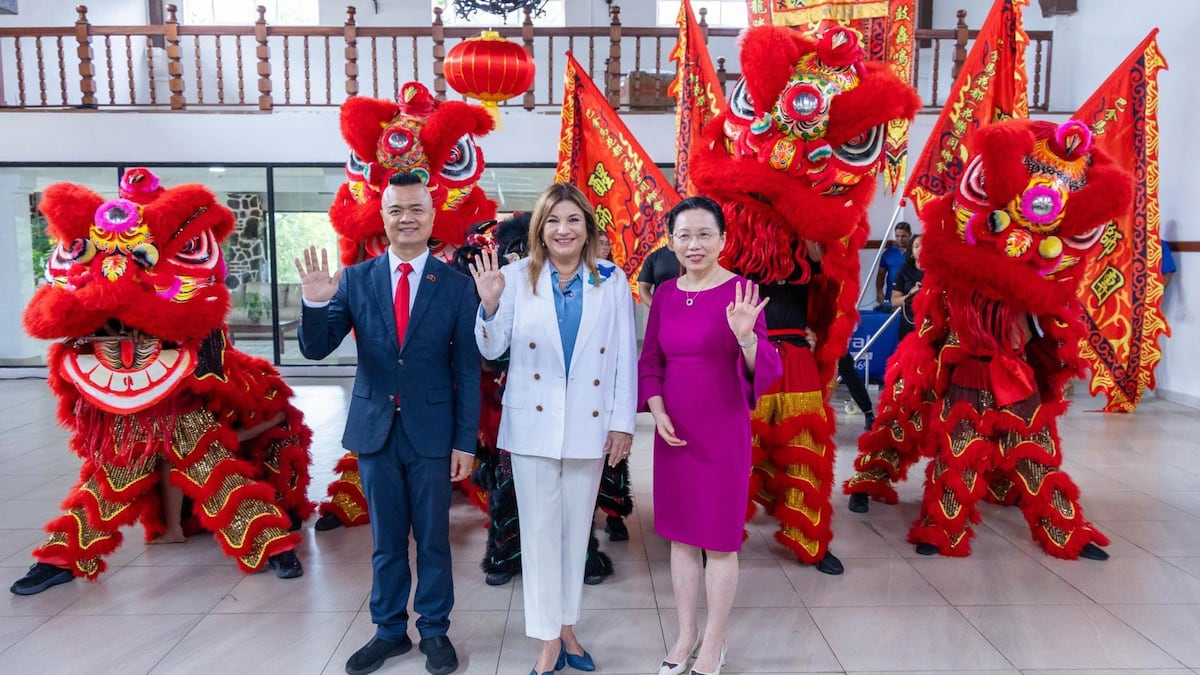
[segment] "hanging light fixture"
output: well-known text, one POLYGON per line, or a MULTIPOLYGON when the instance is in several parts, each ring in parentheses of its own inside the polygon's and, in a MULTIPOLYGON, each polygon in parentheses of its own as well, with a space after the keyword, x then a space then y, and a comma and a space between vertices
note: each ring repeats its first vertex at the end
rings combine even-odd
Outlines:
POLYGON ((542 17, 545 13, 544 7, 548 0, 453 0, 453 5, 457 16, 464 20, 469 20, 474 13, 479 12, 500 16, 506 20, 508 14, 517 11, 521 11, 528 8, 533 17, 542 17))

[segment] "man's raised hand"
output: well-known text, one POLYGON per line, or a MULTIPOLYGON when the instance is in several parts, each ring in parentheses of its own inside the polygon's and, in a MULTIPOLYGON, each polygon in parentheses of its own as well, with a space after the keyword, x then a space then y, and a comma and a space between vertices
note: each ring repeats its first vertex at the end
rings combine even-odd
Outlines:
POLYGON ((334 295, 338 287, 343 270, 339 269, 331 275, 329 271, 328 251, 322 247, 319 258, 315 245, 303 250, 303 264, 300 258, 295 258, 294 263, 300 276, 303 298, 309 302, 318 303, 329 301, 334 295))

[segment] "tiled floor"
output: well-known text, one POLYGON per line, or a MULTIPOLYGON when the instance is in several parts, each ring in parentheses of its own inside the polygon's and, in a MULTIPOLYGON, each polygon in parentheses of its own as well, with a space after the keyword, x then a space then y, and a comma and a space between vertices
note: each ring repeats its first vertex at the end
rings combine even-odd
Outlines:
MULTIPOLYGON (((874 506, 868 515, 850 514, 837 496, 833 550, 845 561, 846 575, 831 578, 799 565, 774 542, 769 518, 755 519, 741 559, 741 583, 731 625, 728 673, 949 672, 999 673, 1200 672, 1200 412, 1151 399, 1135 415, 1109 416, 1088 412, 1096 403, 1082 400, 1062 423, 1067 467, 1082 488, 1085 511, 1113 540, 1109 562, 1052 560, 1035 547, 1017 510, 986 507, 970 559, 922 558, 904 540, 918 501, 920 482, 904 486, 899 507, 874 506)), ((362 528, 317 534, 307 527, 300 552, 307 572, 298 580, 279 580, 269 573, 244 576, 202 535, 181 545, 147 546, 133 530, 98 583, 73 582, 29 598, 3 593, 0 602, 0 674, 341 673, 350 654, 373 634, 366 606, 370 583, 370 534, 362 528)), ((634 479, 639 499, 628 543, 605 543, 619 574, 598 587, 586 587, 579 633, 605 673, 655 673, 668 641, 675 638, 666 544, 652 533, 649 446, 652 432, 645 418, 635 441, 634 479)), ((0 381, 0 578, 15 581, 30 563, 29 554, 74 478, 78 463, 67 451, 44 380, 0 381)), ((457 603, 451 633, 462 658, 461 673, 527 674, 537 646, 524 636, 519 583, 497 588, 485 586, 477 564, 485 542, 484 518, 462 499, 452 513, 457 603)), ((323 492, 337 457, 348 391, 345 379, 293 379, 299 402, 315 431, 313 497, 323 492)), ((861 417, 843 417, 838 479, 846 478, 861 417)), ((424 659, 415 653, 390 660, 380 673, 422 674, 424 659)))

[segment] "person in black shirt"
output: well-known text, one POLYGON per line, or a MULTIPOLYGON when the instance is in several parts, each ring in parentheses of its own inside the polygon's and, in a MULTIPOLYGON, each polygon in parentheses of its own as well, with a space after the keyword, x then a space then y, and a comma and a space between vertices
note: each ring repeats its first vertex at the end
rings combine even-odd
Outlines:
POLYGON ((913 299, 921 287, 924 271, 920 264, 919 255, 921 248, 921 242, 920 235, 915 235, 912 240, 907 260, 897 277, 892 293, 892 307, 903 305, 899 326, 899 339, 901 339, 915 328, 914 322, 913 299))
POLYGON ((638 277, 638 288, 640 296, 648 311, 651 304, 654 291, 664 282, 679 276, 681 267, 676 254, 672 251, 670 246, 663 246, 650 254, 644 262, 638 277))

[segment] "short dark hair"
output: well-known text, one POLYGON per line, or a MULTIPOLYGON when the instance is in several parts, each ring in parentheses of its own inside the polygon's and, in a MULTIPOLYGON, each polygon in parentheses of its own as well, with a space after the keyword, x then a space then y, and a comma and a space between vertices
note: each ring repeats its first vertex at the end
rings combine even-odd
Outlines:
POLYGON ((713 217, 720 233, 724 234, 726 227, 723 212, 719 204, 709 197, 703 196, 693 196, 685 199, 676 204, 666 215, 666 225, 668 234, 673 235, 676 220, 681 213, 693 210, 701 210, 710 213, 713 217))
POLYGON ((390 177, 388 183, 391 186, 395 186, 426 185, 426 181, 420 174, 413 172, 397 172, 390 177))
POLYGON ((912 228, 911 224, 906 221, 901 221, 896 224, 895 229, 898 230, 902 230, 912 234, 912 228))

